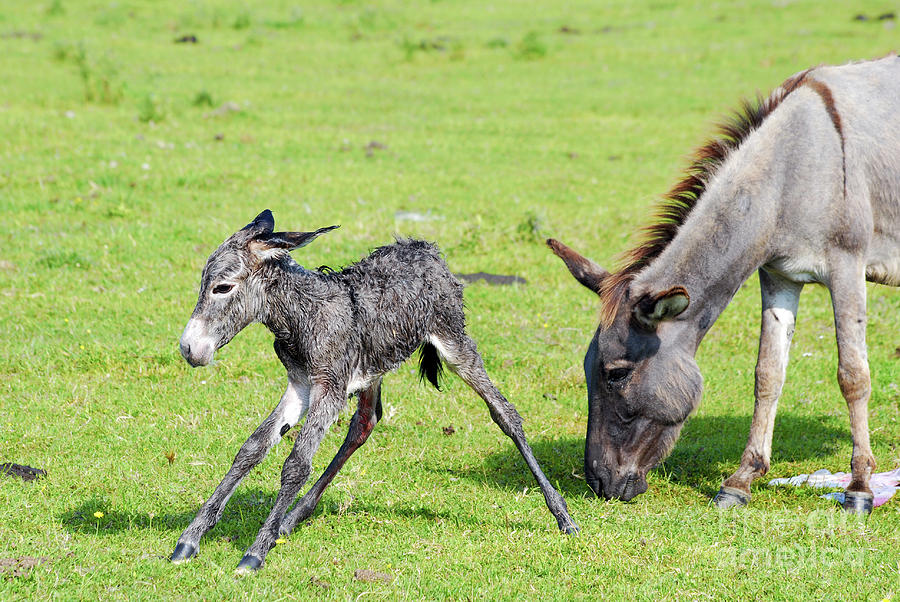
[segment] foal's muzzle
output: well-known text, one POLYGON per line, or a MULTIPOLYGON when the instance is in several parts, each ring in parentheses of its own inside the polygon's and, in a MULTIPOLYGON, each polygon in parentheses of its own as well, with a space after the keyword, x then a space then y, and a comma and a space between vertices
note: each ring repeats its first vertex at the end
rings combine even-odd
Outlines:
POLYGON ((181 354, 184 358, 192 367, 196 367, 208 365, 211 360, 202 354, 197 354, 192 350, 191 345, 182 340, 179 345, 181 354))
POLYGON ((207 335, 205 320, 192 318, 188 323, 180 339, 179 344, 180 351, 185 360, 193 367, 203 366, 207 365, 211 362, 216 349, 216 346, 211 338, 207 335))

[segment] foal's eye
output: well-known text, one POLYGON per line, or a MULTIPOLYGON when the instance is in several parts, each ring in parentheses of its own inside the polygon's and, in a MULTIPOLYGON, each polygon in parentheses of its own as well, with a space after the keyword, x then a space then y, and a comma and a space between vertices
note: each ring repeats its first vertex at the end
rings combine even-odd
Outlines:
POLYGON ((234 288, 234 284, 219 284, 213 288, 213 294, 219 294, 217 295, 226 294, 234 288))
POLYGON ((619 386, 623 384, 631 372, 630 368, 620 367, 622 368, 614 368, 607 373, 607 382, 611 385, 619 386))

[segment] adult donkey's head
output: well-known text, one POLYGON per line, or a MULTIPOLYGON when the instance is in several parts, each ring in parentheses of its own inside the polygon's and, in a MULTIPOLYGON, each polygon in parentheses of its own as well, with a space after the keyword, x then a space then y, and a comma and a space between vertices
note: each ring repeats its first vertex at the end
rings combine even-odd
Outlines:
POLYGON ((202 273, 198 302, 180 339, 180 349, 183 356, 193 367, 210 364, 216 350, 227 344, 238 332, 251 323, 262 319, 266 308, 266 284, 270 282, 272 264, 284 258, 289 251, 307 245, 319 235, 337 227, 333 226, 310 232, 274 232, 274 219, 270 210, 264 210, 249 224, 225 240, 210 256, 202 273))
MULTIPOLYGON (((675 318, 689 307, 689 297, 685 288, 677 287, 663 291, 639 290, 633 284, 618 282, 614 300, 606 299, 604 315, 586 354, 584 366, 589 398, 589 412, 585 454, 585 478, 596 495, 627 500, 647 490, 647 472, 665 458, 671 450, 687 417, 699 402, 702 389, 702 378, 694 358, 698 341, 690 326, 675 318)), ((596 293, 608 292, 616 276, 552 238, 548 244, 579 282, 596 293)))

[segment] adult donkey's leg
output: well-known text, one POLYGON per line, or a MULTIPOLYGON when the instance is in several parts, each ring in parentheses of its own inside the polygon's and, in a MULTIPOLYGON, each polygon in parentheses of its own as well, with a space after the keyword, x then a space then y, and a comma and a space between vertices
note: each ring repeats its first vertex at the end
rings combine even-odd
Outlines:
POLYGON ((365 443, 380 418, 381 410, 381 378, 376 383, 359 393, 359 402, 358 407, 352 418, 347 435, 336 455, 316 483, 306 493, 288 513, 283 520, 279 529, 280 535, 287 535, 301 522, 311 516, 326 489, 344 464, 355 451, 365 443))
POLYGON ((873 507, 873 495, 869 485, 870 476, 876 466, 870 445, 867 408, 871 390, 870 376, 866 348, 866 306, 865 269, 861 261, 854 257, 836 265, 832 272, 830 289, 834 311, 836 334, 839 358, 837 376, 842 393, 848 405, 853 445, 851 464, 851 480, 845 495, 844 510, 853 513, 870 513, 873 507))
POLYGON ((211 496, 202 506, 193 520, 180 537, 170 560, 174 562, 186 561, 196 555, 200 539, 220 518, 227 502, 240 482, 252 468, 264 459, 268 452, 281 438, 287 431, 297 423, 305 412, 309 402, 309 388, 307 384, 290 381, 287 389, 280 402, 272 412, 260 425, 241 447, 236 456, 231 467, 211 496))
POLYGON ((714 501, 720 509, 747 504, 750 498, 750 485, 753 480, 763 475, 769 470, 774 423, 778 400, 782 391, 802 284, 794 283, 760 268, 759 277, 761 286, 762 310, 760 341, 755 377, 755 405, 749 437, 740 465, 736 472, 724 481, 714 501))
POLYGON ((311 389, 309 413, 297 437, 293 448, 284 464, 281 477, 281 488, 271 511, 260 530, 254 543, 250 546, 237 566, 238 572, 246 572, 256 570, 260 568, 279 535, 279 528, 288 509, 307 480, 311 470, 311 460, 328 429, 332 425, 346 401, 346 385, 322 385, 316 384, 311 389))
POLYGON ((515 408, 492 383, 484 368, 483 362, 472 339, 464 334, 444 337, 438 336, 432 340, 441 356, 446 360, 452 370, 458 374, 487 404, 492 418, 505 434, 512 439, 538 483, 544 495, 546 504, 557 521, 560 530, 568 534, 577 534, 578 527, 568 514, 567 507, 562 497, 553 487, 542 471, 526 439, 522 425, 522 419, 515 408))

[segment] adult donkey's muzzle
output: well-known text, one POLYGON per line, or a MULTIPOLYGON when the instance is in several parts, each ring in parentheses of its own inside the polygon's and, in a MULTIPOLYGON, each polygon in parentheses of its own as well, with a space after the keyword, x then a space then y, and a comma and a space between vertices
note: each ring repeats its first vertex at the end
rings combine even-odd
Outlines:
POLYGON ((609 484, 604 486, 604 496, 608 499, 619 499, 623 501, 628 501, 647 490, 647 484, 646 479, 634 472, 630 472, 613 477, 609 484))
POLYGON ((597 496, 607 499, 618 499, 624 501, 628 501, 647 490, 646 477, 635 471, 615 472, 604 468, 587 472, 586 477, 587 484, 597 496))

